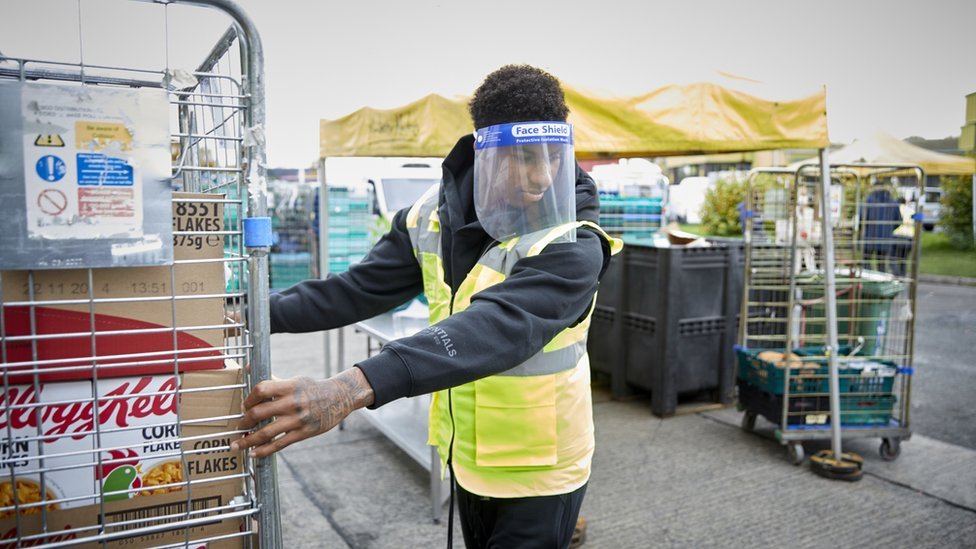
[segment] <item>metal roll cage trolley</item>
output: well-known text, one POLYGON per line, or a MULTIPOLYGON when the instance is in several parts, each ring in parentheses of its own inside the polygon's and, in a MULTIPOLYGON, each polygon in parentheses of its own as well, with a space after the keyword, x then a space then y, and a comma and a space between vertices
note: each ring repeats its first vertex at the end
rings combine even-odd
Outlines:
POLYGON ((913 174, 919 194, 926 175, 917 165, 829 164, 827 150, 821 150, 819 161, 786 168, 756 168, 750 172, 743 212, 745 274, 737 351, 738 408, 743 411, 742 428, 752 431, 760 414, 776 425, 773 437, 787 447, 789 459, 797 466, 804 461, 803 441, 831 440, 831 449, 810 457, 814 471, 829 477, 856 481, 861 475, 862 457, 842 452, 842 439, 881 437, 880 456, 887 461, 898 458, 901 441, 911 437, 909 409, 913 369, 914 325, 922 217, 897 200, 887 179, 913 174))
MULTIPOLYGON (((4 399, 0 425, 0 522, 3 547, 63 547, 76 545, 162 547, 281 547, 275 457, 254 460, 230 451, 229 442, 239 436, 240 398, 253 385, 270 377, 268 259, 271 232, 266 197, 264 74, 262 42, 252 21, 232 0, 155 0, 137 7, 129 0, 118 7, 165 20, 166 67, 136 68, 85 64, 84 50, 77 64, 0 56, 0 111, 6 127, 0 149, 0 186, 9 223, 0 226, 0 352, 4 399), (229 19, 229 27, 194 71, 169 67, 172 10, 179 14, 217 11, 229 19), (56 199, 97 197, 80 210, 83 216, 142 221, 135 242, 89 228, 75 218, 71 236, 50 222, 30 226, 58 232, 37 238, 27 235, 28 220, 70 207, 56 199), (107 310, 124 317, 145 309, 163 313, 154 322, 112 326, 107 310), (68 429, 49 431, 51 417, 81 410, 88 414, 68 429), (119 382, 156 387, 136 398, 105 391, 119 382), (134 151, 153 139, 161 175, 134 151), (57 181, 63 190, 33 202, 32 186, 57 181), (45 314, 54 307, 81 322, 68 326, 51 324, 45 314), (44 112, 44 98, 69 94, 77 103, 44 112), (145 131, 136 120, 155 106, 160 123, 145 131), (157 423, 144 420, 153 405, 173 406, 157 423), (121 341, 164 342, 152 348, 110 346, 121 341), (130 425, 105 423, 128 409, 130 425), (32 125, 34 112, 49 117, 41 129, 32 125), (111 483, 116 472, 131 474, 121 486, 111 483), (106 121, 84 130, 80 117, 106 121), (170 475, 150 489, 150 473, 170 475), (89 180, 83 169, 101 170, 101 180, 89 180), (209 346, 186 346, 185 341, 209 338, 209 346), (145 459, 165 459, 167 467, 158 470, 145 459), (49 282, 68 275, 78 277, 74 284, 49 282), (152 251, 126 255, 125 245, 152 251), (127 112, 116 96, 137 104, 127 112), (186 278, 189 273, 206 273, 206 281, 186 278), (46 154, 35 167, 28 155, 46 154), (151 443, 137 437, 163 434, 151 443), (222 411, 212 407, 217 400, 228 405, 222 411), (90 238, 78 239, 84 230, 94 230, 90 238), (200 379, 223 380, 217 387, 200 379), (186 216, 198 221, 175 225, 186 216)), ((102 33, 85 36, 84 2, 78 2, 80 42, 111 38, 102 33)))

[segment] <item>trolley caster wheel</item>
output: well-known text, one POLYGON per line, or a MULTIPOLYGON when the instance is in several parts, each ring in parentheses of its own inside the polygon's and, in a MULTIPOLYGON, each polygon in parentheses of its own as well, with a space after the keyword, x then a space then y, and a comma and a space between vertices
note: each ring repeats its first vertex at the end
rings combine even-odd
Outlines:
POLYGON ((802 464, 805 458, 804 451, 802 443, 796 442, 792 442, 787 447, 787 452, 789 460, 792 464, 798 466, 802 464))
POLYGON ((743 430, 750 432, 754 430, 757 417, 757 413, 747 411, 743 414, 740 425, 743 430))
POLYGON ((879 453, 882 459, 886 461, 893 461, 897 459, 901 451, 899 438, 883 438, 879 448, 879 453))

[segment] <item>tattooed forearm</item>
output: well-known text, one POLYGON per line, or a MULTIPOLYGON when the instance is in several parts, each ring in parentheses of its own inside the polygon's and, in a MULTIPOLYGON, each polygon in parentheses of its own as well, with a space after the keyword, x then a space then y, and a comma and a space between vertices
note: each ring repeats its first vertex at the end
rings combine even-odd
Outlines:
POLYGON ((295 391, 295 399, 296 411, 305 429, 318 433, 328 431, 354 410, 373 403, 373 392, 361 371, 357 368, 351 368, 330 379, 316 381, 309 378, 299 378, 295 391))

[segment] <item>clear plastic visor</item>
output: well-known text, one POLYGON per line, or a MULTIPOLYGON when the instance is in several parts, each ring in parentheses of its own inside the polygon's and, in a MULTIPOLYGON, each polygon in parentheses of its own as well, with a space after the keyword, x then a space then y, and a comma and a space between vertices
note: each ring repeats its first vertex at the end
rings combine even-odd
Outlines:
MULTIPOLYGON (((478 130, 476 134, 474 193, 476 212, 485 231, 496 240, 501 241, 575 221, 575 159, 570 125, 562 123, 523 123, 495 126, 478 130), (567 134, 548 138, 546 136, 512 140, 511 136, 529 124, 567 134), (492 132, 505 132, 503 138, 490 141, 492 132)), ((570 231, 562 241, 575 241, 575 231, 570 231)))

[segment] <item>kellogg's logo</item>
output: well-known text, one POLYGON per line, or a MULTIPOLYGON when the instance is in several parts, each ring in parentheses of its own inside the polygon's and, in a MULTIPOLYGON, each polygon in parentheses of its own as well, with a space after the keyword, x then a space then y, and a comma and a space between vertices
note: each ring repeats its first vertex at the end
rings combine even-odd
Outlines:
MULTIPOLYGON (((0 429, 5 429, 8 425, 13 429, 37 429, 38 419, 45 430, 43 434, 50 437, 43 442, 55 442, 60 435, 68 433, 81 433, 71 438, 80 439, 94 431, 94 402, 90 400, 78 402, 67 402, 29 406, 39 402, 33 386, 11 387, 0 399, 0 429)), ((157 390, 146 390, 153 380, 150 375, 133 382, 125 382, 99 398, 99 407, 97 415, 99 425, 111 424, 120 427, 129 427, 129 420, 154 416, 163 416, 176 413, 178 378, 171 377, 164 381, 157 390)))

